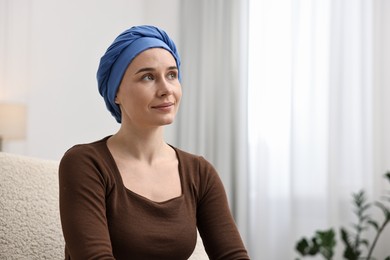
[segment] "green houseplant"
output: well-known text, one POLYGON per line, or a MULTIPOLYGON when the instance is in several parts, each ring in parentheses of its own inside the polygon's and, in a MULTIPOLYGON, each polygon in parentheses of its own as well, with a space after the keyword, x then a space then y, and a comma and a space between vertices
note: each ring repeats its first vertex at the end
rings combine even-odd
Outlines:
MULTIPOLYGON (((365 193, 363 190, 359 192, 352 194, 353 200, 354 213, 357 217, 357 223, 353 224, 352 231, 342 227, 340 229, 340 238, 344 245, 344 250, 343 255, 344 259, 353 260, 372 260, 377 259, 372 256, 377 242, 384 230, 390 222, 390 191, 378 200, 371 203, 367 202, 365 193), (382 221, 379 221, 371 218, 369 212, 373 205, 378 208, 383 212, 384 217, 382 221), (363 235, 369 228, 373 228, 375 232, 375 235, 372 242, 367 239, 365 239, 363 235), (363 247, 367 248, 367 254, 363 256, 363 247)), ((333 259, 335 248, 337 241, 336 231, 332 228, 322 231, 321 230, 315 231, 315 234, 309 239, 304 237, 297 242, 295 248, 301 257, 320 255, 329 260, 333 259)), ((390 172, 387 172, 384 176, 390 184, 390 172)), ((390 256, 386 256, 385 260, 390 260, 390 256)))

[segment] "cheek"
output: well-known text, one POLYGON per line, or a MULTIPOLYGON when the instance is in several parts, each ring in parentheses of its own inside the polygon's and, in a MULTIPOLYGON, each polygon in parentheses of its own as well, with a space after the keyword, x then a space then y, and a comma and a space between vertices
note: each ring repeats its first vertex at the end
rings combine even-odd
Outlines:
POLYGON ((119 101, 121 108, 122 109, 127 111, 127 113, 134 113, 131 111, 133 111, 137 110, 134 108, 139 108, 141 103, 143 102, 143 98, 135 91, 131 88, 122 88, 117 94, 117 100, 119 101))
POLYGON ((181 99, 182 95, 182 89, 180 84, 175 94, 176 96, 177 101, 178 103, 181 99))
POLYGON ((178 103, 179 102, 180 102, 182 95, 181 91, 177 96, 176 98, 178 103))

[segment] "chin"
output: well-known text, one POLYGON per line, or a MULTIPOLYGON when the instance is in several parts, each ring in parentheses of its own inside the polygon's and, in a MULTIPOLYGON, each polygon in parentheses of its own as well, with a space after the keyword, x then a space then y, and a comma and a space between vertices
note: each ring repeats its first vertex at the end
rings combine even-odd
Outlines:
POLYGON ((168 118, 163 120, 159 123, 162 125, 169 125, 173 123, 174 122, 174 118, 168 118))
POLYGON ((164 122, 160 125, 169 125, 173 123, 173 120, 168 121, 164 122))

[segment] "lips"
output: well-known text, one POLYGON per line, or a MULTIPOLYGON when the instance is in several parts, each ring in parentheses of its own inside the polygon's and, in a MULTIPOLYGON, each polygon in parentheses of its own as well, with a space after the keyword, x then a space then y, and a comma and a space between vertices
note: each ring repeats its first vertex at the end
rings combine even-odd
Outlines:
POLYGON ((152 106, 152 108, 159 109, 165 109, 170 107, 174 105, 174 103, 172 102, 165 102, 160 104, 159 104, 155 106, 152 106))

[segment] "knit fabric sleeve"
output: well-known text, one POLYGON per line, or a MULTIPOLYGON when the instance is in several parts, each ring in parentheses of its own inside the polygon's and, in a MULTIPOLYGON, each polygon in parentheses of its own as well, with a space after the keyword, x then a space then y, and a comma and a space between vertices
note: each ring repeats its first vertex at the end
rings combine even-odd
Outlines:
POLYGON ((200 157, 199 175, 201 184, 199 188, 199 199, 197 209, 197 225, 205 247, 205 249, 210 259, 215 260, 219 259, 230 260, 249 259, 248 255, 230 211, 225 190, 221 181, 214 167, 203 158, 200 157))
POLYGON ((65 254, 67 259, 77 260, 78 259, 100 259, 109 260, 114 259, 112 251, 106 215, 105 195, 109 186, 110 179, 102 174, 101 165, 97 159, 96 154, 82 146, 75 146, 66 152, 60 163, 59 172, 60 208, 60 214, 63 232, 66 245, 65 254))

